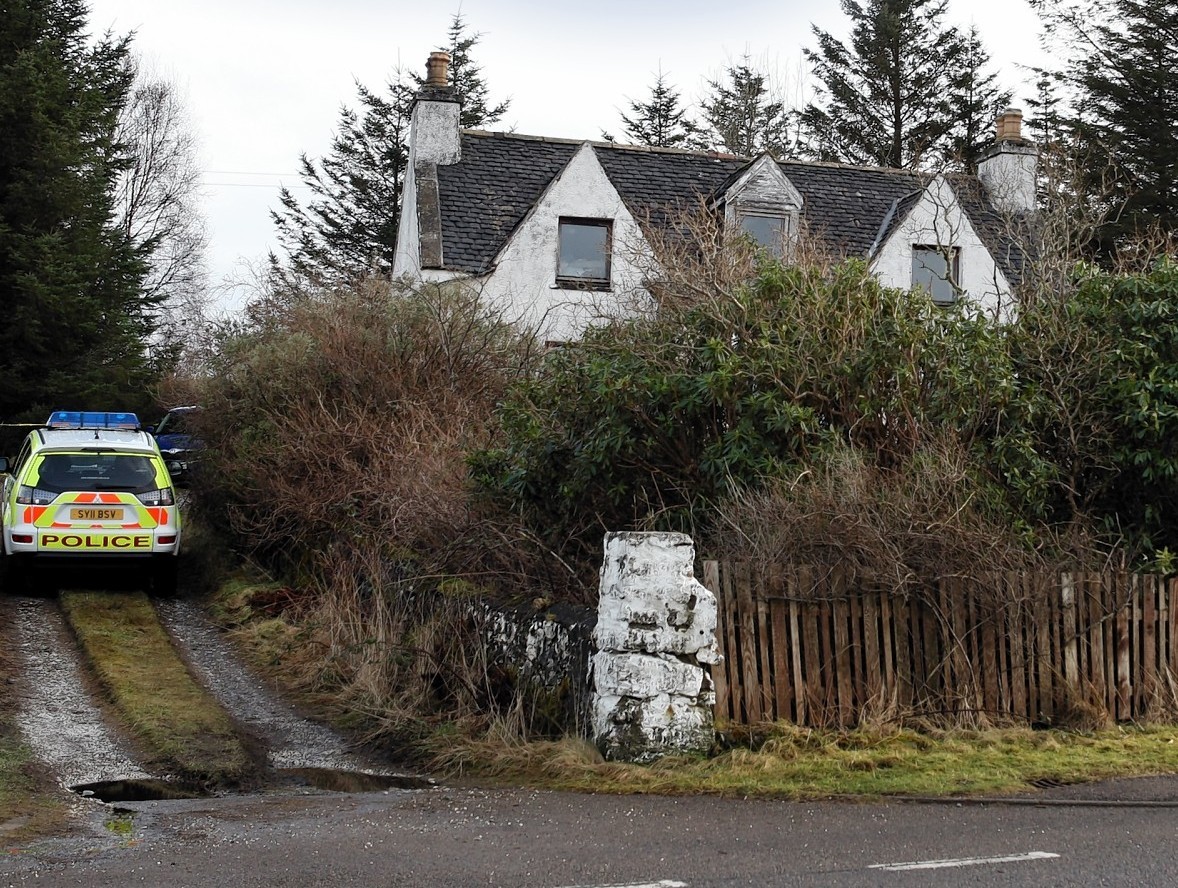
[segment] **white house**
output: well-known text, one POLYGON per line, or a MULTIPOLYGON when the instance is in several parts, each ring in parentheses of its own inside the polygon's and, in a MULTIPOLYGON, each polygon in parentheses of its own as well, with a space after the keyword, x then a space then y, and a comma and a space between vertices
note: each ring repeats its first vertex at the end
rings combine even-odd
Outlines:
POLYGON ((642 254, 654 227, 665 226, 675 211, 705 205, 770 249, 783 250, 802 229, 830 254, 863 257, 884 284, 905 289, 919 285, 939 304, 966 298, 997 317, 1007 312, 1025 259, 1015 231, 1034 207, 1037 150, 1021 136, 1021 112, 1011 109, 999 116, 996 141, 979 158, 977 177, 933 175, 902 170, 776 160, 767 154, 750 159, 715 153, 623 146, 618 144, 460 130, 458 101, 446 83, 447 53, 430 56, 429 76, 413 108, 409 159, 393 274, 423 281, 469 280, 481 286, 484 296, 514 316, 531 322, 547 340, 573 340, 598 314, 604 302, 627 299, 643 292, 642 254))

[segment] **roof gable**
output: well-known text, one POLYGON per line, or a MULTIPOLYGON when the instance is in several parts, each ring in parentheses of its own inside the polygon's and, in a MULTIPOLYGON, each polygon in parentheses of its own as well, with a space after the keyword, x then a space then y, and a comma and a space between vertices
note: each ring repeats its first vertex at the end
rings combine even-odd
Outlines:
POLYGON ((801 209, 804 199, 771 155, 763 154, 736 175, 717 197, 727 205, 744 204, 782 211, 801 209))
POLYGON ((501 134, 465 132, 461 136, 462 158, 458 163, 437 167, 444 263, 446 269, 476 274, 487 272, 500 250, 553 180, 573 157, 580 143, 540 139, 501 134))

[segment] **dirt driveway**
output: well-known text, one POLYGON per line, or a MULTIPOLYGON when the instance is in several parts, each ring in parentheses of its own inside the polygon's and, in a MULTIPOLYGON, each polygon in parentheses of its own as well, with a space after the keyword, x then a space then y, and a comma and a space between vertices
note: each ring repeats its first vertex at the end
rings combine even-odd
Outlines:
MULTIPOLYGON (((55 598, 0 597, 0 619, 3 625, 6 718, 21 735, 40 771, 49 775, 48 791, 65 799, 71 825, 83 836, 122 840, 137 828, 133 812, 118 813, 123 802, 172 796, 170 776, 147 768, 95 683, 55 598)), ((156 610, 179 655, 198 682, 212 693, 254 743, 265 751, 271 788, 353 791, 427 786, 431 783, 420 775, 408 774, 354 748, 340 734, 303 716, 277 692, 245 667, 230 642, 210 623, 197 603, 186 600, 156 601, 156 610)))

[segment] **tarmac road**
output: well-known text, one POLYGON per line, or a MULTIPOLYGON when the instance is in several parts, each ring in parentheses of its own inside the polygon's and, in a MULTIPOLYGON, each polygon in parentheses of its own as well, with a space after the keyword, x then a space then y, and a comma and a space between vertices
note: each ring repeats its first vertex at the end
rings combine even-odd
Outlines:
MULTIPOLYGON (((693 797, 605 796, 450 787, 347 794, 292 787, 258 794, 183 801, 123 802, 113 806, 78 798, 80 829, 70 837, 0 850, 0 888, 4 885, 178 886, 392 886, 576 888, 717 888, 721 886, 1178 885, 1178 778, 1151 778, 1058 788, 1003 802, 793 803, 693 797)), ((30 741, 67 784, 100 768, 105 775, 134 776, 135 764, 104 729, 102 712, 92 712, 52 601, 10 600, 0 607, 27 672, 14 687, 30 741), (33 716, 39 711, 47 716, 45 728, 33 716)), ((335 768, 363 765, 331 735, 302 724, 233 663, 223 644, 190 610, 178 604, 162 608, 165 621, 197 670, 268 745, 276 766, 314 765, 335 768)))
POLYGON ((119 886, 356 886, 457 886, 707 888, 723 886, 1178 885, 1178 779, 1160 778, 1051 790, 1033 799, 1041 804, 790 803, 709 798, 626 797, 442 787, 423 790, 349 795, 294 791, 193 801, 123 803, 135 812, 131 836, 119 837, 101 827, 102 809, 95 803, 93 833, 83 839, 49 842, 0 859, 0 884, 119 886))

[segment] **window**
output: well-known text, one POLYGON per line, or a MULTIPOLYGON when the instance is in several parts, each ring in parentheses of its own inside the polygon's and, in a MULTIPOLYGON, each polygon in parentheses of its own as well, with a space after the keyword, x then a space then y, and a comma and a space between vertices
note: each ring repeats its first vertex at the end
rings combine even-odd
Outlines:
POLYGON ((774 256, 780 258, 785 255, 786 236, 788 232, 787 218, 780 216, 741 214, 740 219, 740 228, 746 234, 757 244, 774 256))
POLYGON ((557 275, 557 284, 594 289, 608 289, 610 285, 611 266, 610 259, 612 244, 612 222, 608 220, 561 219, 559 223, 559 245, 557 275))
POLYGON ((158 487, 155 467, 150 457, 145 455, 110 453, 92 453, 58 454, 45 454, 38 467, 38 487, 55 493, 67 491, 127 491, 135 493, 147 492, 158 487))
POLYGON ((934 302, 939 305, 949 305, 954 303, 959 296, 960 257, 959 248, 953 247, 914 245, 912 249, 912 288, 920 287, 930 294, 934 302))

